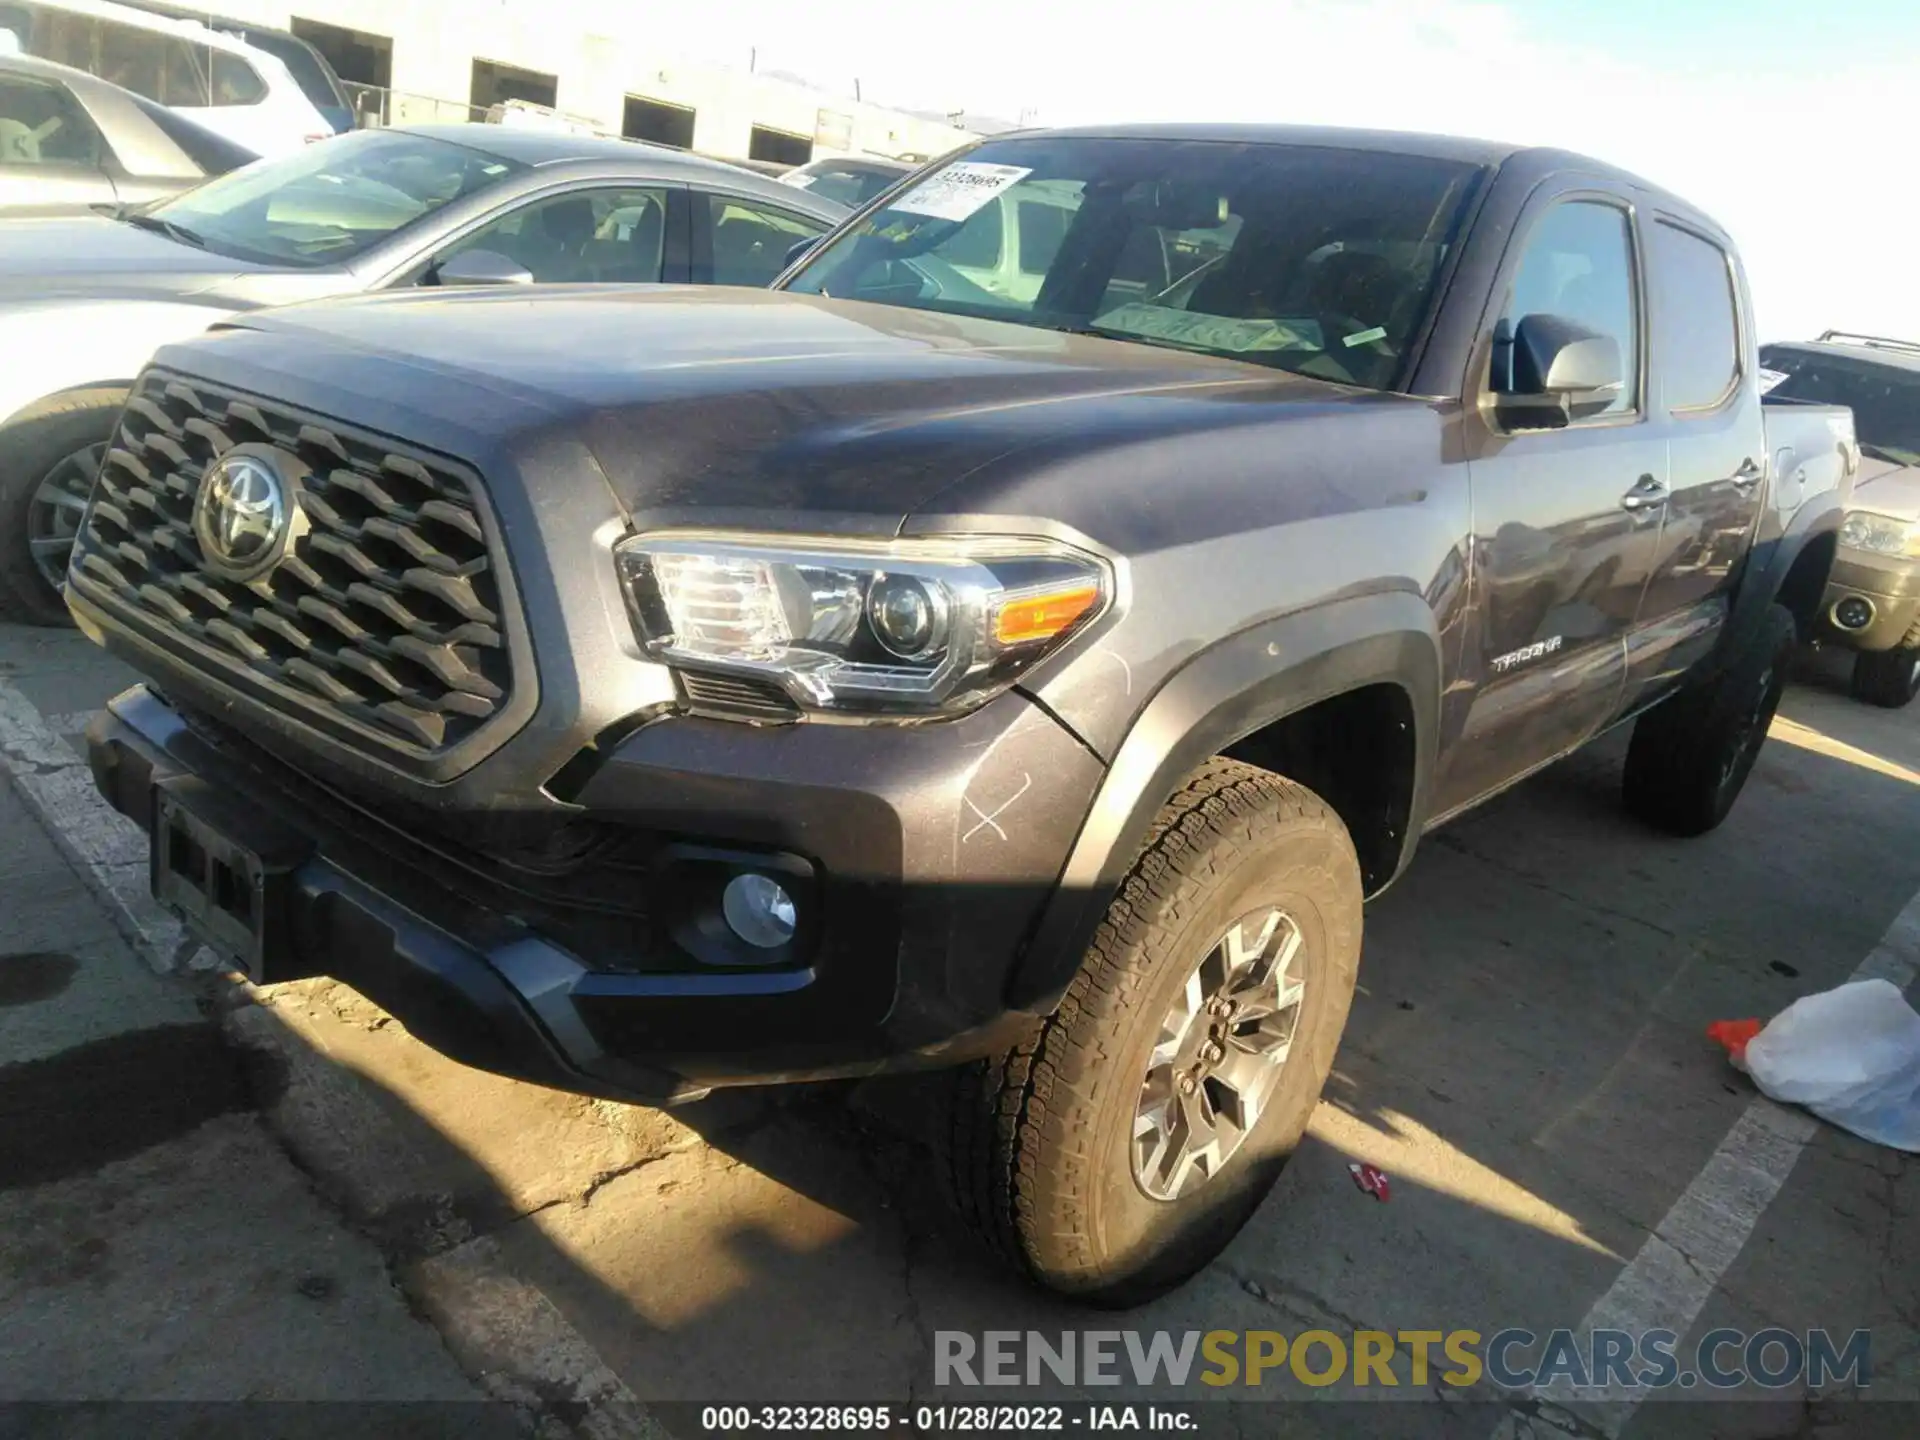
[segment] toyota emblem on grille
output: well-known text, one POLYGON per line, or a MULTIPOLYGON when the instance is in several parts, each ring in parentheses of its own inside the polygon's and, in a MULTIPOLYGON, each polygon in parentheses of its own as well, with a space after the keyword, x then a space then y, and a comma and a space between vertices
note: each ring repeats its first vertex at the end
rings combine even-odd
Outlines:
POLYGON ((284 554, 293 526, 295 504, 288 481, 267 455, 231 451, 210 465, 201 483, 194 507, 193 529, 207 567, 233 581, 251 581, 274 567, 284 554))

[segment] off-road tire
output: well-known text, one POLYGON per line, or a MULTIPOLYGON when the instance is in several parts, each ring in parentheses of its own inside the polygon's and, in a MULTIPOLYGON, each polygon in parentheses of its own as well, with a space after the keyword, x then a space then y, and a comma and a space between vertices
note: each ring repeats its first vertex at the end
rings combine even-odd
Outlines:
POLYGON ((1904 709, 1920 692, 1920 646, 1903 645, 1886 651, 1856 654, 1851 677, 1851 693, 1856 700, 1887 709, 1904 709))
POLYGON ((1244 763, 1215 759, 1193 773, 1163 809, 1100 926, 1062 1002, 1028 1039, 1001 1056, 954 1073, 943 1156, 954 1203, 963 1219, 998 1255, 1042 1286, 1084 1302, 1119 1308, 1142 1303, 1179 1285, 1215 1257, 1257 1209, 1300 1140, 1321 1094, 1350 1008, 1360 948, 1363 886, 1357 857, 1344 825, 1325 803, 1304 787, 1244 763), (1260 1120, 1218 1175, 1172 1201, 1151 1200, 1137 1182, 1129 1146, 1147 1060, 1171 999, 1225 926, 1254 905, 1282 906, 1302 930, 1305 991, 1292 1049, 1260 1120))
POLYGON ((72 392, 37 413, 0 431, 0 618, 44 626, 64 626, 72 624, 62 596, 47 585, 28 550, 28 512, 37 489, 53 467, 72 454, 109 439, 125 399, 123 390, 92 389, 72 392))
POLYGON ((1635 723, 1625 766, 1622 791, 1627 809, 1643 822, 1675 836, 1694 837, 1711 831, 1726 818, 1751 772, 1783 693, 1797 633, 1792 613, 1774 604, 1732 652, 1635 723))

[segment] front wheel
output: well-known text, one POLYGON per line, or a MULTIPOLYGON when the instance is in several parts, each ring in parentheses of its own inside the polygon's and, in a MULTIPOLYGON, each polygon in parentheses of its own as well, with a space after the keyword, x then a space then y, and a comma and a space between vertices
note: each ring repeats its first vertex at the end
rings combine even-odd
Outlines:
POLYGON ((1856 655, 1851 678, 1851 694, 1858 700, 1887 709, 1904 709, 1920 692, 1920 647, 1901 646, 1891 650, 1879 652, 1862 652, 1856 655))
POLYGON ((48 626, 71 624, 61 593, 67 566, 98 470, 124 397, 120 392, 93 390, 71 393, 49 408, 0 432, 0 617, 48 626))
POLYGON ((1796 621, 1786 608, 1774 604, 1723 662, 1635 721, 1625 766, 1623 792, 1628 810, 1652 826, 1688 838, 1711 830, 1725 820, 1754 766, 1782 697, 1797 634, 1796 621))
POLYGON ((960 1213, 1006 1258, 1045 1287, 1089 1303, 1121 1307, 1143 1303, 1182 1283, 1221 1251, 1264 1199, 1312 1117, 1348 1015, 1360 952, 1362 883, 1354 848, 1339 818, 1306 788, 1238 761, 1214 760, 1193 774, 1166 807, 1105 917, 1064 999, 1027 1045, 958 1074, 947 1159, 960 1213))

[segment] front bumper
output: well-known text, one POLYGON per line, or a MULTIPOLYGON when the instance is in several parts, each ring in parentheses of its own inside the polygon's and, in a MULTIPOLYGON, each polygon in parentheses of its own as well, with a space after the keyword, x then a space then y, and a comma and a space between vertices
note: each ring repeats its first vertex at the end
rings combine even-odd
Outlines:
POLYGON ((679 716, 641 729, 620 745, 585 785, 578 804, 596 822, 661 835, 664 855, 775 857, 802 875, 804 953, 775 968, 702 964, 676 943, 667 924, 634 920, 630 952, 613 960, 543 932, 540 914, 355 798, 318 786, 236 735, 175 709, 142 685, 116 698, 88 729, 95 783, 117 810, 153 830, 157 787, 197 786, 242 828, 291 852, 273 946, 261 954, 261 981, 327 974, 369 996, 424 1042, 465 1064, 557 1088, 668 1105, 719 1087, 818 1079, 955 1063, 995 1049, 1028 1021, 1003 1002, 1012 964, 1049 898, 1101 771, 1086 749, 1017 692, 958 723, 906 729, 803 724, 773 731, 679 716))
POLYGON ((1819 611, 1824 636, 1859 651, 1880 652, 1904 645, 1920 645, 1920 561, 1902 557, 1878 556, 1843 548, 1837 556, 1819 611), (1872 612, 1866 625, 1848 628, 1835 621, 1836 608, 1846 601, 1863 601, 1872 612))

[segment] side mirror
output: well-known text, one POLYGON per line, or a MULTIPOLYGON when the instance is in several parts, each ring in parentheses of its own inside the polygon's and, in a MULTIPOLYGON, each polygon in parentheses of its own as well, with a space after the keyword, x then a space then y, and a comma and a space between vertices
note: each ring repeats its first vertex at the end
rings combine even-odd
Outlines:
POLYGON ((820 244, 820 237, 808 237, 795 243, 786 252, 782 266, 783 271, 797 263, 820 244))
POLYGON ((1515 429, 1560 428, 1571 421, 1604 413, 1619 397, 1624 387, 1624 368, 1618 342, 1561 315, 1530 313, 1508 331, 1504 323, 1495 338, 1496 413, 1503 424, 1515 429))
POLYGON ((432 273, 435 283, 444 286, 528 285, 534 283, 534 276, 519 262, 497 252, 482 250, 468 250, 460 253, 437 265, 432 273))

